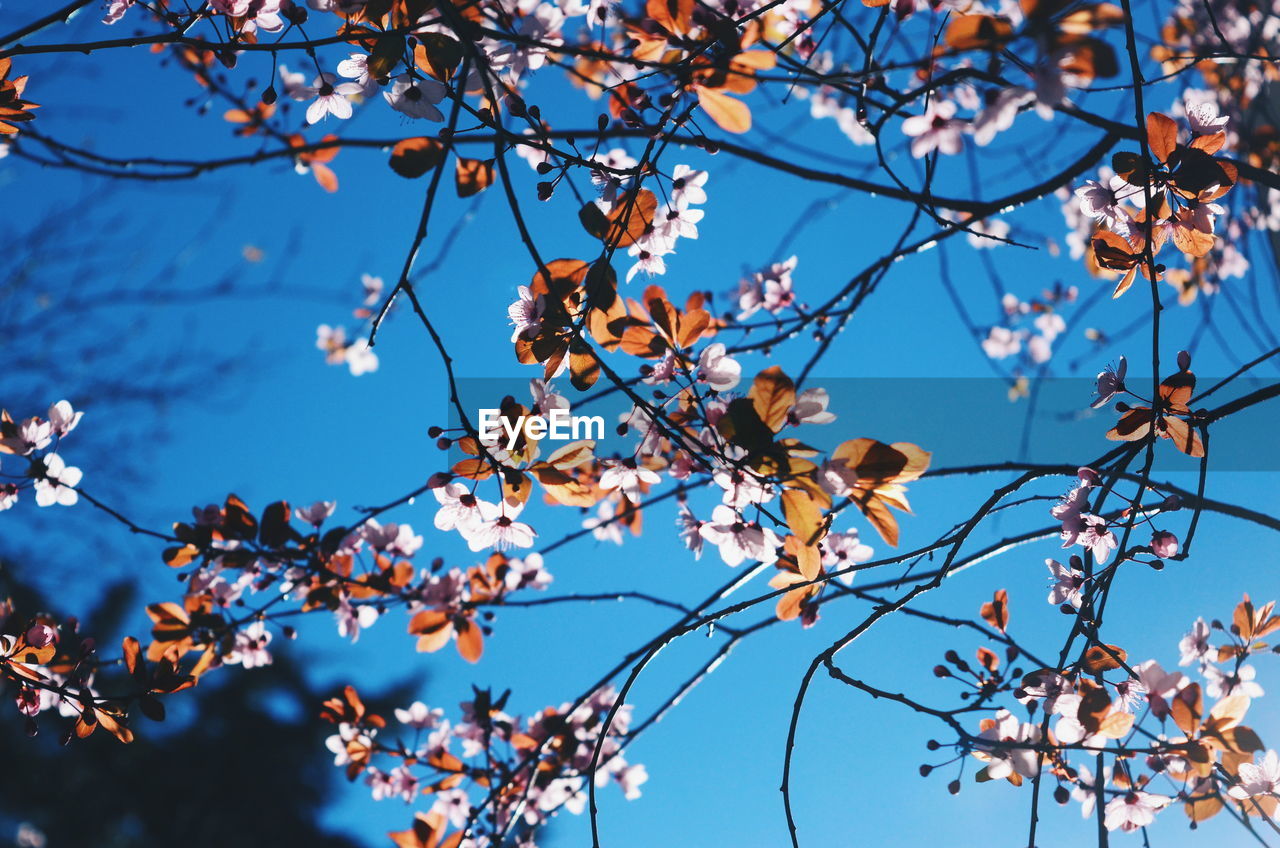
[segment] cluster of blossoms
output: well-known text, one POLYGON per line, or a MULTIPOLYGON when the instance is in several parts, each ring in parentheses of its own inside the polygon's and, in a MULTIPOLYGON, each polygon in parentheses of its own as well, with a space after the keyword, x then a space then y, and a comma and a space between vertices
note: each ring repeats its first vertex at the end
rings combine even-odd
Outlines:
MULTIPOLYGON (((7 411, 0 410, 0 453, 24 459, 27 464, 20 475, 0 465, 0 512, 9 509, 17 502, 21 491, 29 487, 34 489, 37 506, 74 505, 79 497, 75 487, 80 483, 83 474, 79 468, 66 465, 65 461, 58 453, 62 439, 78 425, 84 412, 74 410, 69 401, 63 400, 50 406, 44 418, 33 416, 16 422, 7 411)), ((14 465, 10 459, 9 469, 14 465)))
POLYGON ((21 614, 10 599, 0 601, 0 692, 6 692, 25 721, 26 735, 37 736, 43 716, 53 715, 72 722, 62 738, 63 744, 89 737, 100 728, 126 744, 134 738, 126 720, 136 711, 153 720, 162 721, 166 712, 157 698, 187 688, 195 684, 195 677, 164 657, 152 663, 142 657, 139 643, 130 636, 122 641, 122 657, 100 659, 96 640, 80 631, 80 622, 71 616, 61 620, 49 613, 21 614), (103 696, 95 682, 99 673, 104 671, 111 678, 104 688, 117 694, 103 696))
MULTIPOLYGON (((367 336, 362 333, 353 339, 349 339, 345 327, 320 324, 316 331, 316 348, 324 352, 327 365, 346 365, 354 377, 377 370, 379 362, 377 356, 370 347, 367 336)), ((353 313, 357 319, 371 319, 374 314, 371 308, 379 303, 383 295, 384 283, 381 278, 366 273, 362 275, 363 300, 353 313)))
MULTIPOLYGON (((1214 156, 1223 148, 1228 135, 1213 103, 1204 103, 1185 111, 1188 134, 1171 117, 1154 111, 1148 115, 1145 128, 1150 157, 1130 152, 1116 153, 1112 161, 1114 171, 1101 174, 1102 181, 1088 181, 1074 191, 1082 214, 1098 223, 1086 257, 1091 271, 1119 278, 1113 296, 1120 297, 1132 284, 1138 273, 1163 280, 1163 265, 1153 269, 1146 255, 1155 256, 1170 242, 1190 264, 1193 272, 1203 277, 1211 257, 1218 277, 1243 273, 1242 255, 1219 246, 1217 219, 1228 211, 1220 201, 1233 189, 1239 177, 1236 164, 1214 156)), ((1189 276, 1173 281, 1180 291, 1188 287, 1189 276)))
MULTIPOLYGON (((1195 666, 1200 680, 1165 670, 1155 659, 1130 665, 1124 649, 1095 642, 1076 665, 1061 669, 1042 668, 1023 675, 1017 669, 1004 673, 995 652, 979 649, 980 671, 952 654, 934 672, 942 678, 973 678, 978 697, 988 702, 1008 693, 1026 710, 1026 721, 1005 707, 981 722, 979 732, 957 744, 985 764, 978 781, 1006 779, 1015 785, 1038 776, 1058 783, 1054 796, 1059 803, 1079 802, 1082 816, 1100 815, 1107 830, 1134 831, 1150 826, 1159 812, 1178 803, 1193 822, 1203 821, 1231 805, 1243 816, 1271 816, 1280 800, 1280 764, 1275 751, 1267 751, 1255 732, 1242 723, 1253 701, 1264 695, 1246 658, 1268 650, 1261 638, 1280 629, 1273 602, 1257 607, 1246 595, 1235 611, 1230 625, 1199 619, 1180 644, 1181 666, 1195 666), (1209 644, 1215 630, 1227 639, 1221 646, 1209 644), (1096 776, 1089 766, 1111 759, 1096 776), (1122 679, 1108 680, 1109 672, 1122 672, 1122 679)), ((999 621, 983 614, 1003 631, 1008 623, 1007 608, 999 621)), ((1020 655, 1016 648, 1009 649, 1010 659, 1020 655)))
POLYGON ((981 343, 984 353, 993 360, 1002 360, 1018 356, 1022 366, 1027 369, 1044 365, 1052 358, 1054 341, 1067 330, 1067 325, 1061 311, 1063 306, 1073 304, 1078 294, 1076 287, 1057 287, 1043 292, 1040 298, 1024 301, 1009 293, 1005 294, 1002 300, 1004 323, 990 327, 987 337, 981 343))
MULTIPOLYGON (((380 523, 369 516, 353 528, 323 528, 337 506, 329 500, 292 510, 283 502, 269 505, 257 519, 235 495, 223 504, 194 509, 192 523, 174 525, 175 546, 165 550, 165 561, 172 567, 195 566, 185 577, 186 591, 182 603, 156 603, 147 608, 154 625, 147 657, 178 662, 190 652, 198 653, 202 670, 227 665, 257 668, 271 663, 271 613, 283 596, 305 611, 331 611, 338 634, 354 642, 393 605, 403 607, 410 618, 408 628, 420 651, 436 651, 456 640, 459 653, 471 663, 479 659, 492 613, 481 608, 500 605, 511 592, 522 589, 544 589, 552 582, 538 554, 511 560, 499 553, 468 569, 446 569, 440 558, 419 569, 413 562, 424 541, 408 524, 380 523)), ((282 627, 285 637, 296 635, 291 627, 282 627)))
POLYGON ((630 727, 631 707, 617 704, 617 693, 609 686, 590 694, 580 703, 549 707, 526 719, 505 713, 509 692, 495 699, 490 691, 476 689, 473 700, 462 703, 456 721, 420 702, 393 711, 401 730, 392 742, 384 718, 368 711, 354 688, 348 686, 342 695, 326 701, 321 716, 337 725, 337 732, 325 742, 351 781, 363 777, 375 800, 398 798, 412 804, 421 794, 431 797, 429 809, 418 814, 411 830, 391 836, 400 845, 453 844, 474 848, 499 843, 509 834, 518 835, 521 845, 533 846, 538 829, 562 809, 580 815, 587 804, 587 782, 593 773, 597 787, 615 781, 628 800, 640 797, 640 786, 649 778, 644 765, 627 763, 622 751, 630 727))
POLYGON ((739 312, 737 317, 739 321, 745 320, 762 309, 773 315, 777 315, 784 310, 797 305, 793 289, 792 274, 796 267, 798 259, 795 255, 783 262, 773 264, 740 281, 736 294, 739 312))
MULTIPOLYGON (((1202 0, 1177 0, 1162 30, 1163 42, 1152 47, 1152 54, 1166 73, 1179 73, 1191 67, 1203 79, 1204 87, 1188 87, 1175 105, 1173 114, 1206 124, 1199 116, 1209 117, 1213 125, 1226 132, 1225 146, 1246 153, 1251 164, 1274 172, 1280 157, 1275 116, 1265 107, 1275 71, 1266 61, 1199 61, 1199 56, 1234 53, 1239 58, 1274 56, 1280 49, 1280 26, 1276 25, 1280 9, 1273 0, 1202 0)), ((1280 230, 1280 222, 1275 189, 1257 185, 1254 199, 1238 211, 1247 229, 1280 230)), ((1244 260, 1233 258, 1226 265, 1244 260)))
MULTIPOLYGON (((628 246, 628 255, 636 260, 627 273, 626 279, 630 281, 638 272, 643 271, 650 276, 664 274, 666 270, 665 256, 674 253, 677 242, 681 237, 694 239, 698 237, 697 225, 706 214, 695 206, 706 203, 707 197, 704 187, 709 177, 708 172, 693 169, 686 165, 676 165, 671 176, 670 199, 660 207, 645 231, 628 246)), ((620 214, 630 200, 625 198, 614 198, 610 208, 603 208, 610 203, 603 197, 600 202, 603 211, 608 216, 620 214)))

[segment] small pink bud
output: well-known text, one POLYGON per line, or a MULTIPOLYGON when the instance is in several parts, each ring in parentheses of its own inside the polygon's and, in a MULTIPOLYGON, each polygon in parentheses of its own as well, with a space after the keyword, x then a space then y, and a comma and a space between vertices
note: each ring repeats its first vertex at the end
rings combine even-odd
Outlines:
POLYGON ((1167 531, 1157 531, 1152 535, 1151 546, 1152 550, 1155 555, 1162 558, 1168 558, 1173 556, 1177 553, 1179 545, 1178 539, 1174 534, 1167 531))
POLYGON ((56 633, 53 628, 41 623, 37 623, 30 627, 25 635, 25 640, 28 645, 33 648, 42 648, 54 642, 56 637, 56 633))

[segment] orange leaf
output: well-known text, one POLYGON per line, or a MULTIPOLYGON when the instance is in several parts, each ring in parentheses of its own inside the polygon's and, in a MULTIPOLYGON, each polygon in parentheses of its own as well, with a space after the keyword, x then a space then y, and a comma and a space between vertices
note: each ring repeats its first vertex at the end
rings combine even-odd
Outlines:
POLYGON ((750 130, 752 124, 751 111, 745 103, 715 89, 704 86, 695 86, 700 104, 709 117, 725 131, 737 134, 745 133, 750 130))
POLYGON ((789 488, 782 493, 783 513, 789 528, 803 546, 814 545, 821 539, 825 525, 821 511, 813 499, 806 491, 789 488))
POLYGON ((1007 630, 1009 619, 1008 597, 1006 589, 996 591, 991 602, 984 603, 980 610, 981 617, 993 627, 1002 632, 1007 630))
POLYGON ((458 157, 456 165, 456 184, 458 196, 463 198, 475 195, 484 190, 491 185, 494 179, 494 167, 492 161, 468 159, 458 157))
POLYGON ((475 663, 481 658, 483 651, 483 636, 480 626, 468 619, 456 625, 458 638, 457 643, 459 653, 467 662, 475 663))
POLYGON ((749 396, 762 422, 776 433, 786 424, 788 412, 794 405, 796 396, 794 384, 779 366, 772 366, 757 375, 749 392, 749 396))
POLYGON ((1158 161, 1166 162, 1177 146, 1178 127, 1174 120, 1163 114, 1157 112, 1153 112, 1148 115, 1146 123, 1148 142, 1151 151, 1158 161))
POLYGON ((1105 671, 1119 668, 1128 655, 1123 649, 1113 645, 1094 645, 1085 652, 1084 667, 1087 672, 1093 674, 1099 674, 1105 671))
POLYGON ((419 177, 438 166, 443 159, 443 146, 437 139, 426 137, 417 137, 403 140, 396 144, 392 152, 389 163, 392 170, 399 175, 410 179, 419 177))

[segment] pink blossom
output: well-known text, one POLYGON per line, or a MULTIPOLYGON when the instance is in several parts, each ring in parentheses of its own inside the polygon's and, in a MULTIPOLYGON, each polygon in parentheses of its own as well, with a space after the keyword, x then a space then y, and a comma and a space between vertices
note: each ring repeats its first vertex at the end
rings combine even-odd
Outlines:
POLYGON ((958 154, 962 148, 962 122, 953 119, 957 109, 955 102, 943 100, 931 100, 923 115, 908 117, 903 121, 902 130, 907 136, 912 137, 911 152, 915 158, 923 158, 935 150, 948 155, 958 154))

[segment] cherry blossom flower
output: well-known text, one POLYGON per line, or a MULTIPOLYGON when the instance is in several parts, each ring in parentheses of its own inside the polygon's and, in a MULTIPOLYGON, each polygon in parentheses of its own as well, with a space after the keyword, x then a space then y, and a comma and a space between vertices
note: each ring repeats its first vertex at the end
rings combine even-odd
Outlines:
MULTIPOLYGON (((837 571, 848 569, 852 566, 870 561, 874 554, 873 548, 861 542, 857 530, 852 529, 842 533, 830 533, 821 540, 822 564, 825 568, 837 571)), ((857 571, 850 570, 837 576, 847 585, 852 584, 857 571)))
POLYGON ((408 524, 389 523, 381 526, 375 519, 368 519, 361 527, 359 531, 361 538, 376 550, 392 556, 411 557, 420 549, 423 543, 423 537, 414 533, 412 527, 408 524))
POLYGON ((582 528, 592 530, 592 534, 595 539, 620 545, 623 544, 623 527, 621 522, 615 520, 616 510, 612 501, 602 500, 597 506, 595 515, 582 520, 582 528))
POLYGON ((247 19, 242 31, 251 32, 259 29, 269 32, 276 32, 284 27, 284 22, 280 14, 282 4, 282 0, 210 0, 210 5, 216 10, 231 18, 247 19))
POLYGON ((1077 609, 1081 608, 1082 600, 1082 590, 1085 580, 1084 574, 1075 567, 1079 562, 1078 558, 1073 557, 1070 568, 1052 559, 1046 559, 1045 562, 1054 581, 1053 585, 1048 596, 1048 602, 1056 606, 1068 603, 1077 609))
POLYGON ((1047 714, 1072 715, 1078 710, 1081 699, 1073 683, 1064 676, 1054 671, 1046 669, 1031 673, 1023 684, 1019 700, 1025 703, 1038 700, 1042 702, 1042 707, 1047 714))
POLYGON ((508 314, 511 324, 515 327, 511 339, 513 343, 523 336, 527 338, 531 338, 537 335, 541 328, 541 320, 545 307, 545 302, 542 295, 534 295, 529 287, 521 285, 517 288, 519 299, 511 304, 508 308, 508 314))
MULTIPOLYGON (((856 108, 843 105, 833 94, 834 90, 824 86, 813 92, 810 98, 810 116, 815 119, 832 118, 845 136, 854 144, 860 146, 875 144, 875 137, 858 119, 856 108)), ((803 90, 796 90, 799 95, 803 90)))
POLYGON ((1186 117, 1193 133, 1200 135, 1211 135, 1224 130, 1229 122, 1229 116, 1220 116, 1217 103, 1210 100, 1204 100, 1193 104, 1189 103, 1185 106, 1186 117))
POLYGON ((1162 718, 1170 713, 1167 700, 1190 682, 1181 672, 1166 672, 1155 659, 1133 666, 1138 676, 1138 681, 1145 693, 1153 714, 1158 718, 1162 718))
POLYGON ((334 766, 344 766, 352 762, 351 749, 366 749, 372 746, 372 736, 376 733, 372 729, 368 730, 346 723, 338 724, 338 733, 326 738, 325 745, 335 755, 334 766))
POLYGON ((443 709, 430 709, 422 701, 416 701, 406 709, 398 708, 393 711, 397 721, 404 725, 418 729, 423 729, 435 727, 443 716, 443 709))
POLYGON ((649 777, 646 767, 642 764, 633 764, 614 771, 614 777, 623 791, 626 800, 634 800, 640 798, 642 794, 639 787, 647 781, 649 777))
POLYGON ((741 365, 726 353, 726 348, 723 343, 717 342, 707 346, 700 355, 697 370, 697 378, 709 384, 712 389, 718 391, 727 391, 738 385, 741 377, 741 365))
POLYGON ((318 501, 307 507, 295 508, 294 513, 297 519, 318 527, 333 514, 336 507, 336 501, 318 501))
POLYGON ((1122 356, 1114 370, 1110 365, 1097 375, 1095 392, 1097 397, 1090 406, 1095 409, 1100 408, 1108 403, 1119 393, 1125 390, 1124 381, 1127 371, 1127 359, 1122 356))
POLYGON ((280 79, 283 95, 292 99, 299 101, 310 99, 313 95, 310 88, 306 83, 306 77, 303 73, 290 71, 285 65, 281 64, 278 68, 278 75, 280 79))
POLYGON ((62 400, 50 406, 47 414, 52 432, 59 438, 64 437, 76 428, 84 413, 81 411, 75 411, 67 400, 62 400))
POLYGON ((1060 743, 1068 745, 1078 745, 1091 749, 1102 748, 1106 743, 1106 737, 1099 733, 1089 731, 1081 721, 1076 714, 1061 714, 1053 729, 1054 736, 1060 743))
POLYGON ((666 205, 663 211, 658 217, 659 222, 657 225, 665 238, 673 240, 679 237, 684 237, 697 240, 698 236, 697 224, 702 220, 705 214, 703 210, 694 208, 688 205, 687 201, 683 199, 666 205))
POLYGON ((923 158, 935 150, 948 155, 958 154, 963 147, 962 136, 963 122, 953 119, 958 107, 954 102, 943 100, 931 100, 923 115, 909 117, 904 120, 902 126, 903 133, 912 138, 911 153, 916 158, 923 158))
POLYGON ((679 506, 676 522, 679 537, 688 549, 694 553, 695 560, 700 560, 703 550, 703 538, 700 532, 703 522, 696 518, 686 503, 682 501, 679 506))
POLYGON ((1211 630, 1203 618, 1198 618, 1191 629, 1180 641, 1179 648, 1181 656, 1179 666, 1185 666, 1204 661, 1217 650, 1209 642, 1211 630))
POLYGON ((1089 549, 1098 563, 1105 563, 1109 557, 1111 552, 1118 547, 1118 540, 1112 531, 1108 530, 1107 521, 1103 517, 1091 514, 1085 514, 1080 517, 1083 525, 1075 541, 1085 548, 1089 549))
POLYGON ((366 97, 370 95, 379 87, 376 79, 370 75, 368 65, 368 55, 361 53, 350 53, 348 58, 339 62, 336 68, 338 74, 345 78, 352 79, 366 97))
POLYGON ((615 172, 633 169, 639 164, 637 160, 621 148, 616 148, 601 156, 594 156, 591 161, 599 164, 599 168, 593 168, 590 172, 592 183, 601 191, 601 199, 611 202, 616 200, 620 191, 631 177, 621 176, 615 172))
POLYGON ((1172 802, 1170 798, 1141 791, 1133 791, 1114 798, 1106 804, 1104 824, 1108 830, 1120 830, 1128 832, 1143 828, 1153 823, 1156 813, 1172 802))
POLYGON ((994 97, 989 97, 987 104, 975 117, 971 126, 975 143, 980 146, 987 146, 999 133, 1011 128, 1022 106, 1035 99, 1035 94, 1028 89, 1016 86, 1012 86, 998 90, 994 97))
POLYGON ((1000 240, 1007 238, 1011 229, 1010 225, 1002 219, 984 219, 965 223, 969 231, 966 236, 966 240, 969 245, 977 249, 988 249, 1000 246, 1005 242, 1000 240))
POLYGON ((445 816, 449 823, 456 828, 460 828, 466 825, 470 815, 471 804, 466 790, 458 788, 436 792, 434 803, 431 808, 431 812, 437 812, 445 816))
POLYGON ((43 475, 35 480, 36 504, 44 508, 55 504, 70 506, 77 503, 79 496, 74 488, 81 481, 82 473, 79 468, 66 466, 65 462, 59 455, 50 453, 40 459, 44 466, 43 475))
POLYGON ((672 199, 688 204, 701 204, 706 203, 707 197, 704 187, 710 177, 708 171, 694 170, 690 166, 681 164, 674 167, 672 174, 672 199))
POLYGON ((1087 216, 1104 222, 1112 227, 1123 230, 1122 235, 1127 231, 1132 219, 1129 214, 1120 205, 1122 199, 1133 195, 1136 189, 1125 180, 1117 175, 1111 175, 1105 184, 1090 180, 1075 191, 1082 212, 1087 216))
POLYGON ((599 482, 600 487, 607 491, 620 489, 631 503, 639 504, 643 495, 642 484, 653 485, 660 483, 661 479, 657 473, 637 463, 635 459, 625 459, 620 461, 608 462, 599 482))
POLYGON ((232 651, 224 657, 224 663, 231 665, 240 665, 247 669, 269 665, 273 659, 266 646, 271 642, 272 634, 267 630, 263 621, 258 619, 236 634, 232 651))
POLYGON ((567 398, 557 393, 551 383, 534 377, 530 382, 530 390, 534 409, 545 416, 553 410, 559 409, 569 411, 570 404, 567 398))
POLYGON ((109 25, 118 22, 132 5, 134 4, 135 0, 108 0, 102 22, 109 25))
POLYGON ((454 482, 432 489, 433 495, 441 506, 434 518, 434 526, 441 531, 460 530, 468 530, 476 526, 480 521, 480 500, 475 497, 465 485, 454 482))
POLYGON ((771 530, 753 522, 747 522, 731 507, 722 504, 715 507, 711 520, 700 527, 699 532, 706 541, 718 546, 723 561, 733 568, 748 559, 757 560, 765 564, 771 564, 777 560, 777 548, 782 543, 771 530))
POLYGON ((734 468, 728 468, 716 472, 713 476, 713 480, 724 492, 722 502, 736 510, 755 504, 762 504, 770 501, 776 496, 776 489, 772 484, 750 472, 734 468))
POLYGON ((1260 685, 1255 682, 1256 670, 1252 665, 1244 664, 1230 674, 1214 665, 1203 666, 1202 671, 1207 683, 1205 691, 1212 698, 1224 698, 1234 695, 1241 695, 1251 699, 1264 696, 1264 691, 1260 685))
POLYGON ((826 390, 821 388, 812 388, 803 391, 798 395, 794 404, 788 412, 787 419, 789 424, 796 426, 803 424, 827 424, 836 420, 836 416, 828 410, 830 398, 826 390))
POLYGON ((9 483, 0 483, 0 511, 8 510, 18 502, 19 490, 16 485, 9 483))
POLYGON ((0 444, 10 452, 21 456, 25 456, 48 447, 52 441, 54 433, 52 424, 37 417, 31 417, 18 424, 16 435, 7 436, 0 439, 0 444))
POLYGON ((350 639, 352 643, 357 642, 361 630, 371 627, 379 617, 378 609, 374 605, 366 604, 357 606, 352 603, 350 597, 344 593, 340 597, 335 614, 339 636, 350 639))
POLYGON ((1016 354, 1022 349, 1022 334, 1007 327, 1001 326, 994 326, 990 329, 988 337, 981 342, 982 349, 987 356, 993 359, 1003 359, 1016 354))
POLYGON ((492 548, 502 551, 513 547, 520 548, 532 547, 536 533, 529 525, 515 520, 523 507, 513 507, 505 502, 498 504, 480 502, 481 521, 469 529, 468 544, 471 551, 479 551, 492 548))
POLYGON ((444 85, 432 79, 416 79, 407 74, 401 74, 395 78, 388 90, 383 92, 383 97, 392 108, 412 118, 423 118, 437 122, 443 122, 444 116, 435 105, 445 98, 448 92, 444 85))
POLYGON ((1033 777, 1039 766, 1040 757, 1038 752, 1028 747, 1013 747, 1017 745, 1033 745, 1039 742, 1041 737, 1040 728, 1035 724, 1020 722, 1009 710, 1001 709, 995 715, 989 726, 978 735, 979 749, 974 752, 977 757, 987 762, 987 775, 994 780, 1005 778, 1015 773, 1025 777, 1033 777), (1004 743, 1001 745, 981 745, 985 743, 1004 743))
POLYGON ((544 590, 554 581, 551 573, 544 567, 543 558, 540 553, 534 552, 522 558, 511 558, 507 564, 507 569, 504 581, 507 591, 513 591, 526 588, 537 590, 544 590))
POLYGON ((360 85, 351 82, 337 83, 337 78, 331 73, 323 73, 313 81, 309 89, 315 99, 306 109, 306 120, 308 124, 317 124, 329 114, 339 119, 349 119, 353 113, 348 97, 362 93, 363 89, 360 85))
POLYGON ((347 347, 346 338, 346 330, 342 327, 332 327, 327 324, 319 324, 316 331, 316 348, 325 352, 327 364, 342 364, 345 360, 345 352, 347 347))
POLYGON ((361 283, 364 294, 363 305, 367 307, 376 304, 380 299, 385 286, 384 282, 381 277, 375 276, 364 272, 361 276, 361 283))
POLYGON ((352 376, 357 376, 376 371, 379 365, 378 357, 370 347, 367 337, 359 337, 344 350, 344 360, 352 376))
POLYGON ((628 247, 628 255, 638 260, 629 270, 626 279, 629 283, 642 270, 649 276, 666 274, 665 256, 673 252, 674 240, 663 231, 656 229, 644 235, 628 247))
POLYGON ((1255 758, 1255 763, 1241 763, 1238 770, 1239 783, 1229 788, 1228 793, 1232 798, 1242 800, 1267 795, 1280 797, 1280 757, 1275 750, 1268 750, 1264 753, 1260 752, 1255 758))
POLYGON ((1081 817, 1087 819, 1093 816, 1097 801, 1111 778, 1111 767, 1104 768, 1101 779, 1096 781, 1092 772, 1088 767, 1083 765, 1077 768, 1078 775, 1077 786, 1072 790, 1071 797, 1081 803, 1081 817))

